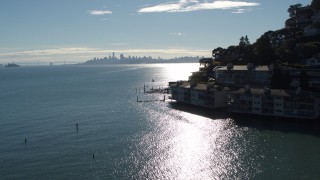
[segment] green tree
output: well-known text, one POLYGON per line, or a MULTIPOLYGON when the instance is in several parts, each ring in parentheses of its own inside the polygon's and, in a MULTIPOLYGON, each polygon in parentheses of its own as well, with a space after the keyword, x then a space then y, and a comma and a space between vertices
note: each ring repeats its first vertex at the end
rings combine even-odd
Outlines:
POLYGON ((245 47, 246 43, 245 45, 245 38, 242 36, 241 36, 239 44, 240 47, 245 47))
POLYGON ((320 0, 314 0, 311 2, 311 6, 314 8, 318 10, 320 10, 320 0))
POLYGON ((285 61, 283 57, 285 56, 286 51, 284 47, 279 47, 281 48, 277 48, 275 52, 276 59, 280 60, 282 62, 286 62, 286 59, 285 61))
POLYGON ((250 45, 250 42, 248 36, 246 35, 244 39, 244 41, 246 45, 250 45))
POLYGON ((307 42, 309 43, 304 43, 304 44, 300 46, 299 51, 301 52, 305 59, 306 58, 310 58, 315 54, 320 52, 320 42, 307 42))
POLYGON ((298 3, 299 4, 291 5, 290 6, 288 9, 288 12, 290 17, 295 17, 296 15, 296 10, 301 7, 302 7, 302 4, 298 3))
POLYGON ((276 58, 276 59, 283 63, 287 63, 291 64, 297 62, 298 59, 297 58, 295 51, 289 50, 287 50, 283 47, 279 47, 281 48, 276 49, 276 54, 275 52, 276 58))
POLYGON ((223 59, 223 54, 225 50, 226 49, 224 49, 220 47, 217 48, 213 50, 212 51, 212 57, 217 61, 221 61, 219 60, 223 59))
POLYGON ((253 52, 257 55, 258 59, 258 64, 263 65, 267 65, 275 62, 275 52, 271 46, 269 37, 269 33, 267 32, 258 39, 257 40, 255 44, 253 45, 254 47, 253 52))
POLYGON ((258 57, 257 56, 253 51, 253 47, 252 45, 248 45, 245 50, 245 51, 242 56, 242 61, 239 63, 245 65, 249 63, 252 63, 257 64, 256 60, 260 58, 258 57))
POLYGON ((240 39, 239 46, 241 47, 245 47, 251 44, 250 43, 248 36, 246 35, 244 38, 243 35, 240 39))
POLYGON ((308 86, 309 80, 308 76, 305 70, 302 70, 300 74, 300 86, 302 90, 308 90, 309 88, 309 84, 308 86))
POLYGON ((275 67, 273 71, 273 74, 271 78, 271 88, 276 89, 289 89, 290 87, 290 77, 288 73, 286 72, 282 72, 280 68, 279 67, 275 67))
POLYGON ((288 50, 295 50, 297 42, 295 38, 289 38, 291 39, 287 39, 284 44, 287 51, 288 50))

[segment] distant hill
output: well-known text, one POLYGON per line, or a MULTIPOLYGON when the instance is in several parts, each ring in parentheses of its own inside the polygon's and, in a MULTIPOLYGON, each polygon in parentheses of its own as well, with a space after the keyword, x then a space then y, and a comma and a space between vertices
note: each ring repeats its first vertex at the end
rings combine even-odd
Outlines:
POLYGON ((9 63, 4 66, 6 67, 21 67, 17 64, 13 63, 9 63))

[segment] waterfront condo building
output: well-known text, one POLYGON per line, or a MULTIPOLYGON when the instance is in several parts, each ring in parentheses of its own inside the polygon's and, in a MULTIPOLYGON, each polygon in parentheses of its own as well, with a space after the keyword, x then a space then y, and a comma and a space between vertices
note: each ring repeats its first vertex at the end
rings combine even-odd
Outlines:
POLYGON ((272 116, 279 117, 296 118, 307 119, 315 119, 319 117, 319 109, 320 103, 319 98, 319 94, 314 93, 310 92, 305 92, 298 89, 296 91, 262 88, 264 89, 244 88, 239 89, 234 91, 229 92, 228 97, 228 108, 230 112, 236 113, 240 113, 262 115, 272 116))
POLYGON ((228 66, 218 67, 214 69, 216 83, 224 86, 235 87, 243 87, 249 85, 252 87, 266 87, 264 86, 270 87, 271 80, 273 67, 267 66, 256 66, 256 67, 251 64, 245 65, 236 65, 228 64, 228 66))
POLYGON ((183 81, 179 81, 177 82, 170 82, 169 84, 171 92, 171 99, 178 101, 176 102, 181 102, 198 106, 209 108, 225 108, 227 105, 227 91, 222 90, 221 87, 219 87, 215 86, 215 83, 199 83, 193 86, 189 83, 191 82, 183 81))

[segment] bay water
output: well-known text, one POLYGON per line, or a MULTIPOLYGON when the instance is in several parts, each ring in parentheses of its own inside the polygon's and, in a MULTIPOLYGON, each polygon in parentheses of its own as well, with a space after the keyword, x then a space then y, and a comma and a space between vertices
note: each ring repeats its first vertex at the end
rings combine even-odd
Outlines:
POLYGON ((179 104, 168 100, 164 102, 160 101, 137 103, 137 95, 140 100, 162 100, 163 94, 143 94, 144 85, 148 88, 165 88, 169 81, 186 80, 191 73, 198 70, 198 64, 154 64, 150 65, 108 65, 92 66, 74 65, 38 67, 0 68, 0 179, 193 179, 320 179, 320 140, 317 128, 309 123, 264 119, 257 117, 231 117, 228 113, 179 104))

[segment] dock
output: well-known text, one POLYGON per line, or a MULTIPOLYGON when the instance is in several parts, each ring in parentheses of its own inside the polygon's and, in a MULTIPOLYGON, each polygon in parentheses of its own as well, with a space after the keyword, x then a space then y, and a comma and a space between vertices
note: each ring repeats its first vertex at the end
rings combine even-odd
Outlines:
POLYGON ((136 93, 141 94, 139 93, 143 93, 143 96, 146 96, 148 94, 159 94, 163 95, 163 97, 162 99, 154 97, 152 97, 156 99, 150 99, 148 96, 148 99, 144 97, 142 98, 141 99, 138 95, 137 98, 137 102, 141 103, 142 102, 165 102, 167 98, 166 99, 166 94, 170 95, 169 88, 170 87, 165 87, 158 85, 159 86, 152 85, 148 85, 144 84, 143 87, 144 88, 136 88, 136 93))

